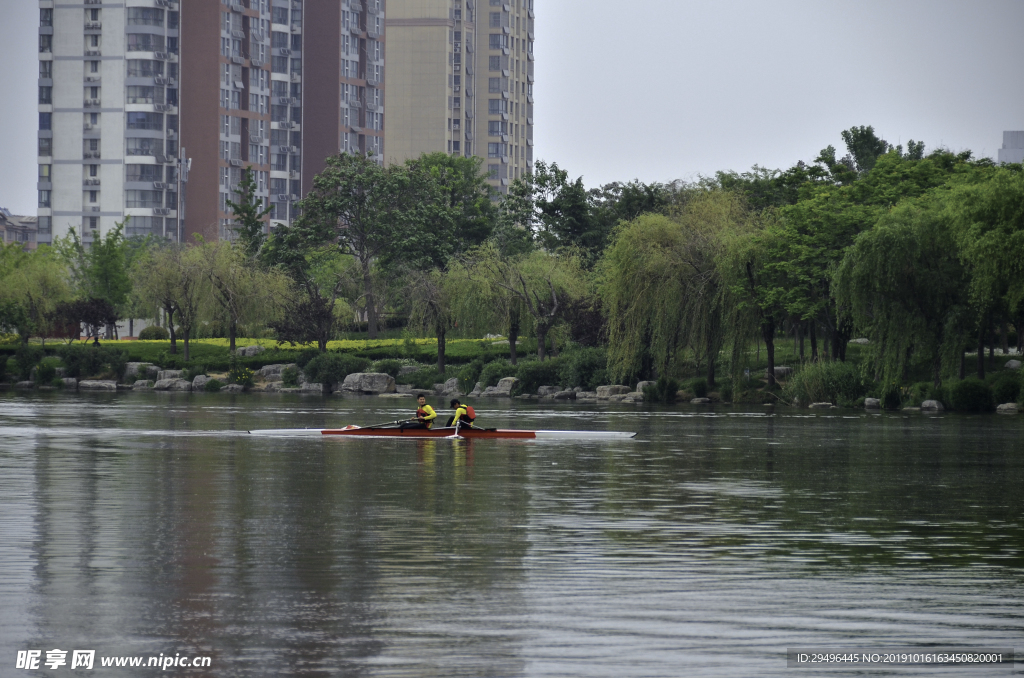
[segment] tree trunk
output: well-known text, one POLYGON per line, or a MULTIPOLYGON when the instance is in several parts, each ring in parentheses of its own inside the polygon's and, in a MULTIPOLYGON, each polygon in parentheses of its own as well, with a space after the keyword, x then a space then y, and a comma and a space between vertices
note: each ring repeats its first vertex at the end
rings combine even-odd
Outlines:
POLYGON ((232 319, 229 324, 229 350, 232 354, 236 349, 236 343, 237 325, 236 321, 232 319))
POLYGON ((513 366, 517 365, 517 340, 520 329, 520 319, 518 313, 512 315, 509 323, 508 334, 510 349, 510 361, 513 366))
POLYGON ((436 330, 437 338, 437 368, 440 374, 444 375, 446 370, 446 357, 445 353, 446 349, 446 331, 443 327, 439 325, 436 330))
POLYGON ((546 356, 546 341, 548 329, 547 324, 542 321, 538 321, 536 327, 538 346, 538 359, 541 361, 545 360, 546 356))
POLYGON ((977 358, 976 362, 977 372, 977 377, 983 381, 985 377, 984 352, 985 326, 983 321, 979 327, 977 345, 977 358))
POLYGON ((129 320, 129 336, 133 337, 135 336, 134 329, 134 321, 131 317, 129 320))
POLYGON ((368 331, 368 339, 376 339, 378 335, 377 316, 377 312, 370 269, 370 262, 366 260, 361 261, 362 266, 364 289, 364 295, 366 300, 368 331))
POLYGON ((961 352, 958 373, 958 379, 963 380, 966 375, 966 349, 963 349, 961 352))
POLYGON ((818 351, 816 331, 816 323, 812 320, 809 325, 811 348, 811 358, 812 362, 818 362, 818 351))
POLYGON ((941 388, 941 353, 937 348, 934 353, 932 362, 933 364, 933 383, 936 389, 941 388))
POLYGON ((1009 350, 1008 339, 1009 330, 1009 326, 1008 322, 1004 320, 1001 324, 1000 328, 1001 340, 1001 348, 1004 356, 1008 354, 1009 350))
POLYGON ((708 341, 707 350, 708 354, 707 377, 706 381, 709 389, 713 388, 715 385, 715 365, 718 352, 713 339, 709 336, 708 341))
POLYGON ((797 325, 797 331, 799 346, 799 359, 802 364, 805 360, 805 344, 804 321, 800 321, 797 325))
POLYGON ((177 352, 176 335, 173 320, 173 309, 165 307, 166 318, 170 339, 170 354, 176 354, 177 352))
POLYGON ((774 372, 775 366, 775 349, 774 345, 775 325, 774 319, 768 319, 762 323, 762 335, 765 341, 766 353, 768 363, 767 370, 767 389, 772 390, 776 385, 776 381, 774 372))
POLYGON ((1017 335, 1017 354, 1024 353, 1024 315, 1018 317, 1017 321, 1015 323, 1015 327, 1017 335))
POLYGON ((187 363, 190 359, 190 333, 189 329, 183 328, 183 344, 184 348, 183 353, 184 361, 187 363))
POLYGON ((995 366, 994 358, 995 342, 995 335, 992 315, 990 312, 986 326, 986 334, 988 339, 989 359, 989 369, 992 370, 995 366))

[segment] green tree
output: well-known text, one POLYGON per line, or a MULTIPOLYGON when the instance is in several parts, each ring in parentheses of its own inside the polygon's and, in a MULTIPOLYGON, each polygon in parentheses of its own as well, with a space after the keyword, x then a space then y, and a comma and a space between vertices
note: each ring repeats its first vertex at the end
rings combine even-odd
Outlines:
MULTIPOLYGON (((55 247, 67 265, 79 294, 91 298, 102 299, 118 310, 125 307, 132 289, 129 258, 134 248, 124 236, 124 229, 130 217, 121 222, 116 223, 115 227, 99 237, 86 248, 73 228, 68 235, 55 243, 55 247)), ((106 337, 112 340, 115 330, 115 322, 107 325, 106 337)))
MULTIPOLYGON (((446 222, 449 218, 454 220, 454 234, 453 253, 460 253, 480 245, 490 237, 494 229, 497 210, 491 194, 492 190, 482 169, 483 159, 476 157, 461 157, 441 152, 422 155, 420 162, 425 170, 429 171, 439 185, 449 211, 441 213, 441 229, 449 227, 446 222)), ((444 266, 446 261, 436 261, 435 265, 444 266)))
POLYGON ((262 199, 257 195, 257 186, 253 169, 251 166, 244 168, 241 180, 237 188, 233 192, 239 197, 237 202, 226 200, 227 209, 234 214, 234 229, 238 235, 247 256, 254 259, 260 256, 267 237, 267 223, 265 219, 273 209, 269 205, 264 208, 262 199))
POLYGON ((66 268, 54 250, 44 247, 30 251, 23 250, 19 243, 0 244, 0 329, 17 332, 23 343, 27 343, 31 336, 46 336, 50 315, 60 302, 69 300, 73 293, 66 268))
POLYGON ((247 247, 223 241, 209 243, 199 243, 196 248, 203 270, 209 284, 210 315, 224 321, 228 329, 229 349, 234 352, 239 326, 247 326, 253 328, 262 327, 276 319, 277 301, 290 293, 289 279, 278 269, 266 269, 254 265, 247 247))
POLYGON ((932 369, 934 386, 941 386, 943 357, 948 364, 961 354, 969 316, 968 277, 960 258, 944 195, 933 194, 923 198, 905 201, 883 216, 873 228, 859 235, 836 271, 835 280, 840 307, 848 308, 857 326, 872 338, 871 348, 875 364, 875 378, 887 384, 904 382, 910 362, 915 355, 927 359, 932 369))
POLYGON ((655 214, 642 215, 617 230, 598 268, 601 281, 599 286, 609 321, 609 367, 614 379, 633 380, 672 375, 683 359, 685 350, 690 350, 697 365, 706 365, 709 387, 715 384, 715 366, 726 336, 725 309, 726 290, 721 268, 728 236, 744 228, 749 216, 740 199, 731 193, 715 189, 695 197, 671 217, 655 214))
POLYGON ((327 159, 327 167, 314 179, 313 189, 301 204, 302 215, 293 227, 295 234, 279 241, 299 241, 302 253, 320 245, 335 244, 343 253, 352 255, 361 266, 363 290, 370 339, 377 337, 379 308, 373 276, 374 264, 386 265, 398 261, 412 268, 428 268, 433 263, 446 260, 453 252, 455 220, 452 209, 434 172, 421 162, 415 161, 383 167, 366 157, 345 154, 327 159))

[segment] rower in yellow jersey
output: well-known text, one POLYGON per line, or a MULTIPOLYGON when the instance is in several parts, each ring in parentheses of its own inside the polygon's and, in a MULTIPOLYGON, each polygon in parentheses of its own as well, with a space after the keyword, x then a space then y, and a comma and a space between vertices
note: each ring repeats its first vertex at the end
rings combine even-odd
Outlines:
POLYGON ((416 412, 416 421, 403 425, 402 429, 431 429, 437 416, 437 414, 431 406, 427 404, 425 396, 420 395, 417 401, 418 408, 416 412))

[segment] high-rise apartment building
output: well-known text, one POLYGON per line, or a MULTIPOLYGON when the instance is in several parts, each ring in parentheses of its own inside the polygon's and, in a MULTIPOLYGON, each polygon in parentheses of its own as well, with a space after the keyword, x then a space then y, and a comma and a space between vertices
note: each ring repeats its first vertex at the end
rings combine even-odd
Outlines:
POLYGON ((998 152, 998 162, 1003 163, 1020 163, 1024 162, 1024 131, 1004 131, 1002 148, 998 152))
POLYGON ((86 243, 130 215, 129 233, 175 236, 178 230, 177 154, 178 150, 179 10, 171 0, 103 4, 100 0, 84 0, 83 4, 57 4, 52 0, 40 0, 39 55, 38 209, 40 242, 66 234, 73 226, 86 243))
POLYGON ((295 204, 308 190, 327 157, 340 151, 370 153, 383 161, 384 7, 376 0, 260 0, 84 0, 84 4, 66 5, 40 0, 39 141, 39 232, 61 237, 73 226, 88 242, 129 215, 129 235, 152 234, 173 239, 233 237, 227 204, 247 167, 254 170, 258 195, 272 207, 268 226, 288 223, 297 215, 295 204))
POLYGON ((385 124, 388 162, 400 162, 426 153, 440 151, 463 156, 482 157, 491 183, 499 192, 506 192, 509 182, 531 170, 533 162, 534 0, 390 0, 387 23, 388 41, 388 114, 385 124))

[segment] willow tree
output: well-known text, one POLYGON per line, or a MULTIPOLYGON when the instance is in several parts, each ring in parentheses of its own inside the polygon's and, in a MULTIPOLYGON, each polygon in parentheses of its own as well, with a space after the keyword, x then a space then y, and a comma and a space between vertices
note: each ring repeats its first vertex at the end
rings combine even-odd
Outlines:
POLYGON ((48 325, 48 317, 60 302, 70 299, 73 292, 66 268, 51 249, 44 247, 31 251, 24 251, 20 243, 5 245, 0 241, 0 330, 12 330, 17 331, 23 343, 27 343, 30 336, 41 334, 45 336, 48 325))
POLYGON ((984 339, 992 324, 993 311, 1001 308, 1014 313, 1019 336, 1024 314, 1024 206, 1024 174, 1018 166, 993 169, 981 169, 976 176, 956 187, 952 192, 949 204, 955 228, 956 243, 968 269, 971 297, 976 307, 978 356, 977 368, 980 377, 984 376, 984 339))
POLYGON ((538 342, 538 358, 543 361, 547 355, 547 340, 552 331, 562 320, 571 300, 585 293, 586 283, 579 256, 570 250, 557 255, 545 251, 535 250, 514 256, 503 256, 496 245, 490 244, 469 253, 461 268, 453 268, 453 275, 461 275, 470 294, 460 295, 456 302, 456 311, 459 318, 467 317, 467 324, 477 326, 486 325, 505 328, 509 339, 512 361, 516 361, 515 342, 521 329, 531 329, 538 342), (469 301, 476 305, 478 310, 471 310, 469 301))
POLYGON ((196 249, 205 276, 209 284, 207 288, 209 315, 224 322, 228 328, 229 349, 234 352, 239 325, 264 327, 278 317, 279 300, 285 298, 290 291, 290 281, 280 269, 265 269, 257 265, 241 244, 234 244, 224 241, 210 243, 201 243, 196 249))
POLYGON ((609 368, 615 379, 628 380, 668 374, 678 367, 686 350, 690 350, 697 365, 706 365, 709 386, 715 383, 715 367, 728 330, 724 306, 727 290, 722 271, 722 263, 729 234, 745 225, 747 214, 737 197, 723 191, 711 191, 695 196, 671 216, 647 214, 619 227, 600 265, 600 290, 609 320, 609 368))
POLYGON ((148 252, 137 261, 133 271, 133 279, 140 295, 145 301, 163 309, 167 315, 167 322, 171 340, 171 354, 175 353, 177 335, 174 322, 176 316, 184 346, 184 361, 190 360, 190 338, 199 321, 208 283, 202 253, 197 246, 188 247, 172 244, 168 244, 148 252))
POLYGON ((860 235, 846 254, 835 274, 835 284, 839 303, 850 308, 856 325, 871 339, 876 379, 891 387, 904 381, 911 359, 919 357, 929 360, 935 386, 940 387, 943 363, 950 364, 961 354, 970 315, 967 273, 961 261, 943 196, 932 195, 915 201, 905 201, 881 218, 874 228, 860 235))
POLYGON ((468 291, 459 288, 452 276, 440 269, 433 269, 428 271, 414 270, 407 273, 407 298, 411 306, 410 325, 433 333, 437 341, 437 370, 444 375, 446 368, 446 339, 448 334, 455 326, 454 299, 468 291))

